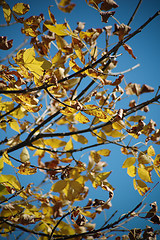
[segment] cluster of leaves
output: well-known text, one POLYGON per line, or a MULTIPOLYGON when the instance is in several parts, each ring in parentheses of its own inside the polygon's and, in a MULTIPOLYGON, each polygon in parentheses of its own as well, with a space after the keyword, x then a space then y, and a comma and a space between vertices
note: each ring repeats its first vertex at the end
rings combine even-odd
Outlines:
MULTIPOLYGON (((131 155, 124 162, 121 168, 127 168, 128 175, 132 177, 134 188, 143 196, 150 189, 147 183, 152 183, 151 172, 155 171, 160 178, 160 154, 156 155, 153 144, 160 144, 160 130, 156 128, 156 124, 152 119, 146 124, 144 115, 128 116, 139 110, 145 112, 149 111, 148 105, 157 101, 160 97, 157 92, 154 98, 140 104, 136 104, 135 100, 130 100, 128 109, 116 109, 117 103, 122 101, 122 95, 135 95, 139 97, 142 93, 153 92, 153 88, 145 84, 141 85, 134 83, 126 84, 125 89, 120 86, 124 78, 124 73, 115 74, 114 81, 108 80, 108 76, 113 76, 112 70, 118 63, 116 56, 118 50, 121 45, 132 58, 136 59, 130 46, 125 43, 146 26, 157 14, 134 32, 129 34, 131 30, 130 26, 125 24, 115 25, 115 30, 110 26, 85 30, 85 23, 81 22, 77 23, 76 29, 72 30, 67 22, 58 23, 51 11, 51 5, 48 9, 50 20, 45 20, 43 14, 26 18, 18 17, 26 14, 30 8, 28 4, 20 3, 15 4, 12 8, 3 0, 1 4, 6 22, 9 26, 12 15, 17 24, 22 24, 21 32, 30 38, 31 47, 27 49, 21 49, 5 64, 0 64, 0 92, 2 96, 0 100, 0 128, 6 135, 1 142, 3 148, 0 152, 0 169, 2 173, 5 163, 15 170, 16 175, 0 173, 0 195, 2 210, 0 214, 1 222, 0 228, 2 236, 6 237, 11 232, 18 228, 24 231, 39 235, 44 239, 64 239, 91 235, 89 239, 97 238, 103 235, 101 231, 117 226, 119 222, 133 216, 132 211, 113 224, 107 225, 107 221, 100 230, 95 230, 95 224, 87 220, 93 219, 105 209, 112 207, 111 201, 113 197, 114 188, 107 180, 112 171, 105 171, 107 157, 110 156, 111 150, 105 148, 105 144, 114 144, 120 147, 122 154, 131 155), (30 183, 26 186, 22 187, 17 174, 28 175, 38 174, 38 170, 45 174, 51 184, 49 192, 44 194, 38 191, 39 188, 30 183), (98 187, 109 194, 109 198, 104 200, 98 199, 89 199, 87 205, 75 207, 77 201, 82 201, 87 198, 89 191, 88 183, 92 183, 93 189, 98 187), (112 34, 118 36, 117 44, 109 51, 109 39, 112 34), (149 144, 146 150, 142 151, 136 146, 134 146, 134 142, 144 140, 145 145, 149 144), (97 41, 102 34, 106 37, 103 52, 98 46, 97 41), (91 150, 88 155, 80 156, 80 152, 94 148, 99 150, 91 150), (55 46, 57 50, 54 56, 50 57, 50 53, 55 46), (23 226, 35 224, 33 231, 23 226), (70 215, 70 223, 63 221, 64 217, 70 215), (37 166, 32 156, 39 156, 37 166), (31 201, 38 201, 38 206, 34 205, 31 201), (19 157, 11 154, 18 151, 19 157), (92 144, 89 143, 88 138, 92 138, 92 144), (87 86, 85 77, 89 79, 87 86), (12 199, 18 196, 17 201, 12 199), (10 198, 14 201, 9 203, 10 198)), ((85 2, 99 11, 102 22, 107 23, 109 18, 114 15, 116 11, 107 11, 118 6, 114 1, 93 0, 85 2)), ((69 1, 61 0, 57 5, 62 12, 71 12, 75 5, 69 1)), ((8 41, 6 36, 0 36, 0 49, 7 50, 12 47, 13 40, 8 41)), ((159 218, 155 213, 152 217, 152 222, 159 224, 159 218)), ((134 231, 129 232, 129 239, 133 239, 134 234, 138 232, 134 231)), ((143 235, 147 234, 150 230, 146 229, 143 235)))

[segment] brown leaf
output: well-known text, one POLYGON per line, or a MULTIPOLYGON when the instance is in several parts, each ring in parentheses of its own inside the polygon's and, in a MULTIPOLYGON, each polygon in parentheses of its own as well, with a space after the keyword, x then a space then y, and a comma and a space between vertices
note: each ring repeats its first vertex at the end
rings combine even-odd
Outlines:
POLYGON ((115 13, 115 11, 102 12, 102 10, 100 13, 101 17, 101 21, 107 23, 110 16, 113 16, 115 13))
POLYGON ((110 85, 115 86, 116 86, 120 84, 122 81, 124 77, 124 75, 119 75, 119 77, 110 85))
POLYGON ((13 39, 9 40, 8 41, 6 36, 0 36, 0 49, 5 50, 7 50, 11 48, 13 44, 13 39))
POLYGON ((140 91, 141 95, 143 93, 154 92, 154 88, 145 84, 143 84, 140 91))
POLYGON ((137 58, 134 56, 132 48, 128 45, 127 44, 123 44, 124 49, 135 59, 137 58))
POLYGON ((130 83, 125 87, 126 93, 127 95, 131 95, 136 94, 138 96, 139 96, 141 92, 141 88, 140 84, 134 83, 130 83))
POLYGON ((84 29, 85 25, 85 22, 77 22, 77 26, 78 25, 76 29, 78 32, 79 32, 84 29))
POLYGON ((115 1, 111 0, 103 0, 101 6, 101 8, 99 9, 106 11, 107 11, 113 8, 117 8, 119 6, 115 1))
POLYGON ((114 34, 119 36, 119 40, 121 40, 125 37, 124 36, 128 34, 131 29, 131 27, 122 23, 120 26, 117 24, 115 24, 115 29, 113 33, 114 34))
POLYGON ((150 220, 152 223, 160 225, 160 216, 156 215, 154 215, 150 220))

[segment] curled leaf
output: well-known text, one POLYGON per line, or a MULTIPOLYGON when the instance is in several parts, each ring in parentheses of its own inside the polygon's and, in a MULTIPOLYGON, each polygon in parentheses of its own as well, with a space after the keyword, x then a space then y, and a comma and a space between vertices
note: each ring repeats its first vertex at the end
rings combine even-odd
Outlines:
POLYGON ((7 50, 11 48, 13 44, 13 39, 9 40, 8 41, 6 36, 0 36, 0 49, 5 50, 7 50))

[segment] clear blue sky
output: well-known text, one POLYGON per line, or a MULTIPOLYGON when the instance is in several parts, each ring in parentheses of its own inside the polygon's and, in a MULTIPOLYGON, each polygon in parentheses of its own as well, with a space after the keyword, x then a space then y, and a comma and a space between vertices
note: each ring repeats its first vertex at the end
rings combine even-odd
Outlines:
MULTIPOLYGON (((132 48, 137 59, 135 60, 120 48, 119 52, 124 54, 117 60, 119 60, 117 68, 115 68, 113 72, 123 71, 139 63, 140 67, 124 75, 127 83, 134 82, 141 84, 147 84, 155 88, 155 92, 160 84, 160 63, 159 59, 160 53, 160 49, 159 45, 160 41, 160 16, 155 19, 140 33, 133 38, 128 43, 132 48)), ((132 178, 127 175, 126 170, 121 168, 122 164, 125 159, 125 156, 121 155, 119 147, 115 146, 111 147, 108 144, 107 148, 111 149, 111 154, 107 159, 108 166, 107 166, 106 171, 112 170, 113 171, 108 180, 115 188, 115 195, 112 201, 113 206, 110 210, 106 211, 107 217, 116 210, 118 210, 118 216, 123 213, 128 212, 143 198, 133 189, 132 178)), ((73 0, 77 5, 71 14, 64 14, 58 10, 54 1, 49 0, 37 1, 27 0, 23 2, 30 4, 31 9, 26 16, 35 15, 39 15, 42 11, 46 19, 49 19, 48 12, 48 5, 54 5, 52 11, 58 23, 64 23, 65 18, 68 22, 72 29, 75 29, 78 21, 85 22, 85 29, 103 27, 107 24, 101 22, 99 13, 93 9, 88 7, 85 3, 85 0, 73 0)), ((151 16, 160 9, 160 0, 144 0, 135 18, 131 24, 132 31, 136 30, 141 25, 151 16)), ((122 1, 116 1, 119 5, 114 16, 122 23, 127 24, 134 9, 138 1, 130 1, 124 0, 122 1)), ((17 32, 17 27, 15 24, 14 26, 5 28, 0 28, 0 35, 7 36, 8 39, 14 39, 13 45, 13 49, 19 46, 25 37, 17 32)), ((157 127, 160 127, 159 119, 160 113, 160 106, 151 105, 149 114, 147 113, 148 123, 151 118, 157 123, 157 127)), ((160 186, 159 184, 148 197, 145 201, 147 203, 160 200, 160 186)), ((104 199, 108 198, 108 194, 104 196, 104 192, 98 189, 90 192, 89 196, 94 199, 95 198, 104 199)), ((153 226, 149 223, 144 220, 140 221, 141 226, 138 224, 139 220, 133 223, 131 227, 144 227, 147 225, 153 226)), ((37 183, 37 175, 33 175, 31 179, 20 177, 25 186, 29 181, 37 183)), ((140 98, 140 102, 141 102, 153 97, 155 93, 145 94, 140 98)), ((1 58, 5 57, 6 51, 0 51, 0 56, 1 58)), ((155 173, 152 177, 155 183, 159 180, 155 173)), ((157 154, 160 153, 160 147, 156 145, 155 149, 157 154)), ((112 18, 107 25, 114 25, 115 22, 112 18)), ((98 217, 97 226, 101 226, 101 218, 98 217)), ((12 0, 6 2, 12 6, 14 5, 12 0)), ((43 179, 43 174, 39 173, 39 179, 43 179)), ((128 108, 128 100, 123 104, 128 108)), ((0 19, 0 23, 4 23, 4 21, 0 19)), ((102 41, 102 47, 104 47, 104 42, 102 41)), ((149 205, 146 209, 149 209, 149 205)))

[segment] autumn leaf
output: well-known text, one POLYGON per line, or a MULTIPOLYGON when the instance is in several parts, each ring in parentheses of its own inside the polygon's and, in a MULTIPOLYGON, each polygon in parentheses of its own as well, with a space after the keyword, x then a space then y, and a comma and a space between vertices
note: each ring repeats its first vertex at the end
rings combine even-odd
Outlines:
POLYGON ((12 13, 10 8, 8 4, 4 1, 2 1, 1 4, 3 8, 3 12, 5 20, 6 20, 7 24, 9 24, 11 20, 11 17, 12 13))
POLYGON ((0 36, 0 49, 5 50, 6 50, 10 49, 13 45, 13 39, 9 40, 8 41, 6 36, 0 36))
POLYGON ((30 156, 28 151, 26 147, 24 147, 20 155, 21 162, 23 162, 24 163, 29 161, 30 160, 30 156))
POLYGON ((127 167, 127 174, 131 177, 135 177, 136 175, 136 167, 134 165, 130 165, 132 166, 127 167))
POLYGON ((127 158, 124 162, 122 166, 122 168, 127 168, 131 166, 136 162, 136 158, 134 157, 131 157, 127 158))
POLYGON ((84 124, 90 122, 90 120, 84 115, 80 112, 78 112, 75 116, 75 120, 76 120, 81 123, 84 124))
POLYGON ((88 142, 87 137, 86 139, 83 135, 75 134, 76 135, 72 135, 72 137, 74 140, 83 144, 87 144, 88 142))
POLYGON ((145 169, 146 168, 140 168, 139 166, 138 170, 138 174, 140 178, 146 182, 150 182, 153 183, 151 179, 151 177, 150 172, 145 169))
POLYGON ((100 149, 102 150, 98 150, 97 153, 103 156, 109 156, 111 152, 109 149, 100 149))
POLYGON ((137 58, 134 56, 132 48, 128 45, 127 44, 123 44, 124 49, 135 59, 137 58))
POLYGON ((143 196, 144 194, 145 196, 145 193, 149 191, 149 189, 151 188, 147 187, 146 183, 145 183, 141 180, 137 180, 133 179, 133 183, 135 190, 138 190, 139 194, 143 196))
POLYGON ((29 4, 19 3, 18 3, 14 5, 12 9, 16 14, 21 15, 22 15, 28 12, 30 8, 29 4))

